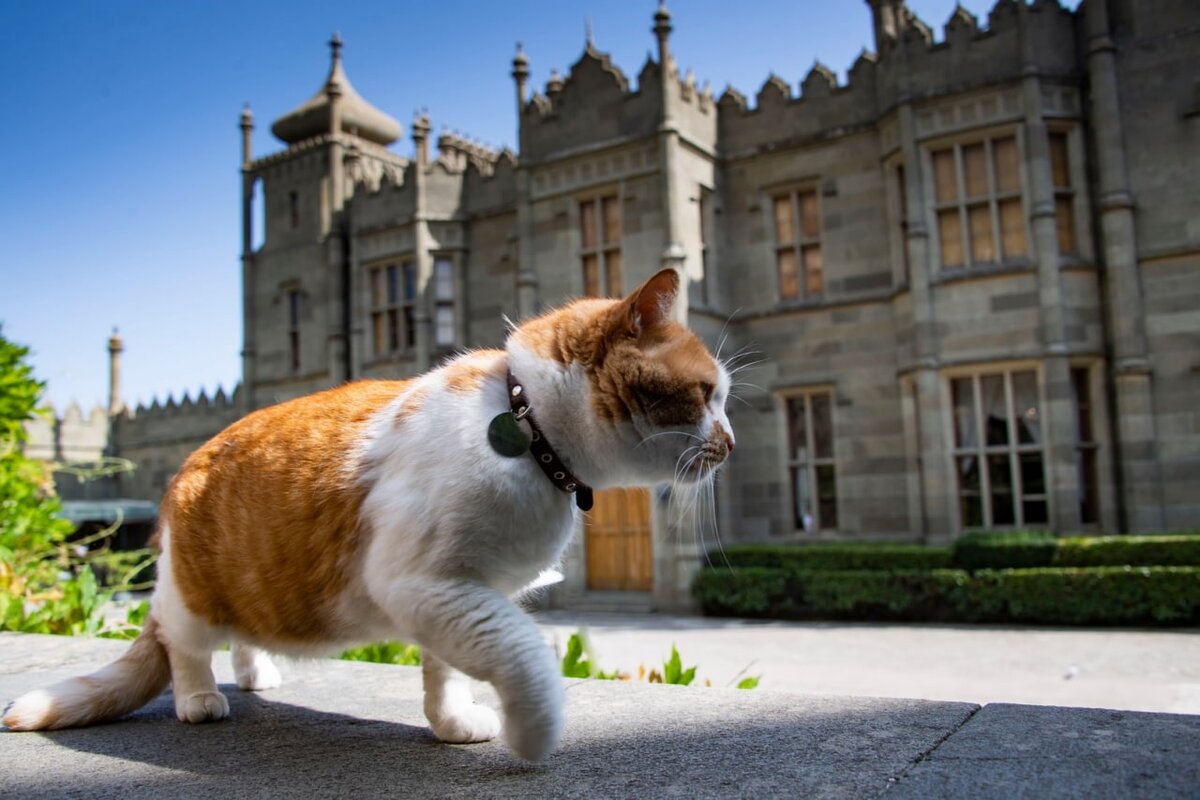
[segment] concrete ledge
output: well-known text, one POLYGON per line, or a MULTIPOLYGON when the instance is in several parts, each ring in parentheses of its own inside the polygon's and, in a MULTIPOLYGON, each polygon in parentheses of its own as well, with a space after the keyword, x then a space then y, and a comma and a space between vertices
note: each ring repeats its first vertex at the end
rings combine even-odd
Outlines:
MULTIPOLYGON (((466 794, 476 797, 874 797, 886 792, 888 797, 1192 797, 1200 783, 1200 717, 1023 706, 817 696, 588 681, 569 682, 566 736, 560 750, 543 764, 527 764, 510 755, 500 742, 452 747, 436 742, 422 719, 419 669, 329 661, 290 664, 282 688, 260 695, 234 689, 227 657, 217 655, 217 675, 232 704, 232 719, 215 725, 187 726, 175 720, 168 694, 126 720, 105 726, 44 734, 0 733, 0 797, 13 798, 369 797, 391 795, 418 798, 466 794)), ((0 699, 100 666, 124 650, 124 642, 0 634, 5 670, 0 679, 0 699)))

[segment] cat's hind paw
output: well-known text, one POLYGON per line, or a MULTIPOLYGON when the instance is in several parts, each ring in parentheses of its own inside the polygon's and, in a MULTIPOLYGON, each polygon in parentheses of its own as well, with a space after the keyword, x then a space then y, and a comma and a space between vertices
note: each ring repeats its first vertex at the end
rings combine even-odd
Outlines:
POLYGON ((474 743, 492 740, 499 734, 501 727, 500 718, 494 710, 484 705, 472 704, 463 706, 431 723, 431 728, 439 740, 449 743, 474 743))
POLYGON ((239 688, 244 691, 262 691, 278 688, 282 683, 282 677, 279 670, 271 660, 265 655, 259 655, 250 666, 236 671, 236 681, 239 688))
POLYGON ((229 717, 230 709, 227 699, 220 692, 212 691, 200 691, 176 700, 176 710, 178 718, 182 721, 190 723, 199 723, 218 720, 229 717))

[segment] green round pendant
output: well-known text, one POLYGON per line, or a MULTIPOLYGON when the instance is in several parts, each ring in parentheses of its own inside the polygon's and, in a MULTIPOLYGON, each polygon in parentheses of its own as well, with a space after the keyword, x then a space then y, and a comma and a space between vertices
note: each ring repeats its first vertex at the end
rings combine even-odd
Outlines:
POLYGON ((529 450, 530 438, 521 428, 513 413, 509 412, 503 412, 494 417, 489 425, 488 432, 488 441, 492 448, 500 455, 511 458, 519 457, 529 450))

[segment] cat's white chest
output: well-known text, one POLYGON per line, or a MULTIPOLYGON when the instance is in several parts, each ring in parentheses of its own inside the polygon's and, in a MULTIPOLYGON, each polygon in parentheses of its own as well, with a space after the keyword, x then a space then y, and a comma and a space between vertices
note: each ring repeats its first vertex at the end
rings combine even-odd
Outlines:
POLYGON ((574 500, 554 486, 528 454, 509 459, 490 449, 485 432, 498 403, 503 403, 502 387, 500 397, 454 396, 447 393, 431 393, 419 418, 383 428, 371 444, 373 456, 369 490, 361 511, 371 537, 363 574, 374 585, 402 576, 420 575, 436 579, 457 578, 479 581, 510 595, 533 581, 543 569, 555 565, 576 527, 574 500))

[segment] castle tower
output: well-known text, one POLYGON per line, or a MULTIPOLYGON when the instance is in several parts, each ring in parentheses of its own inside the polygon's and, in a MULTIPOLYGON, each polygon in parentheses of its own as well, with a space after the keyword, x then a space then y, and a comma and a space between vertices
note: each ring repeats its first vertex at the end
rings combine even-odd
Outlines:
POLYGON ((254 160, 251 151, 252 116, 246 108, 241 118, 244 215, 243 257, 244 335, 243 366, 244 403, 247 410, 343 382, 353 376, 347 300, 353 292, 346 208, 357 182, 402 174, 409 162, 386 149, 402 135, 400 123, 366 101, 353 87, 343 66, 343 41, 336 32, 329 41, 330 65, 324 82, 312 97, 273 122, 271 130, 286 148, 254 160), (265 230, 258 236, 262 246, 252 249, 252 204, 256 186, 260 186, 265 230))

